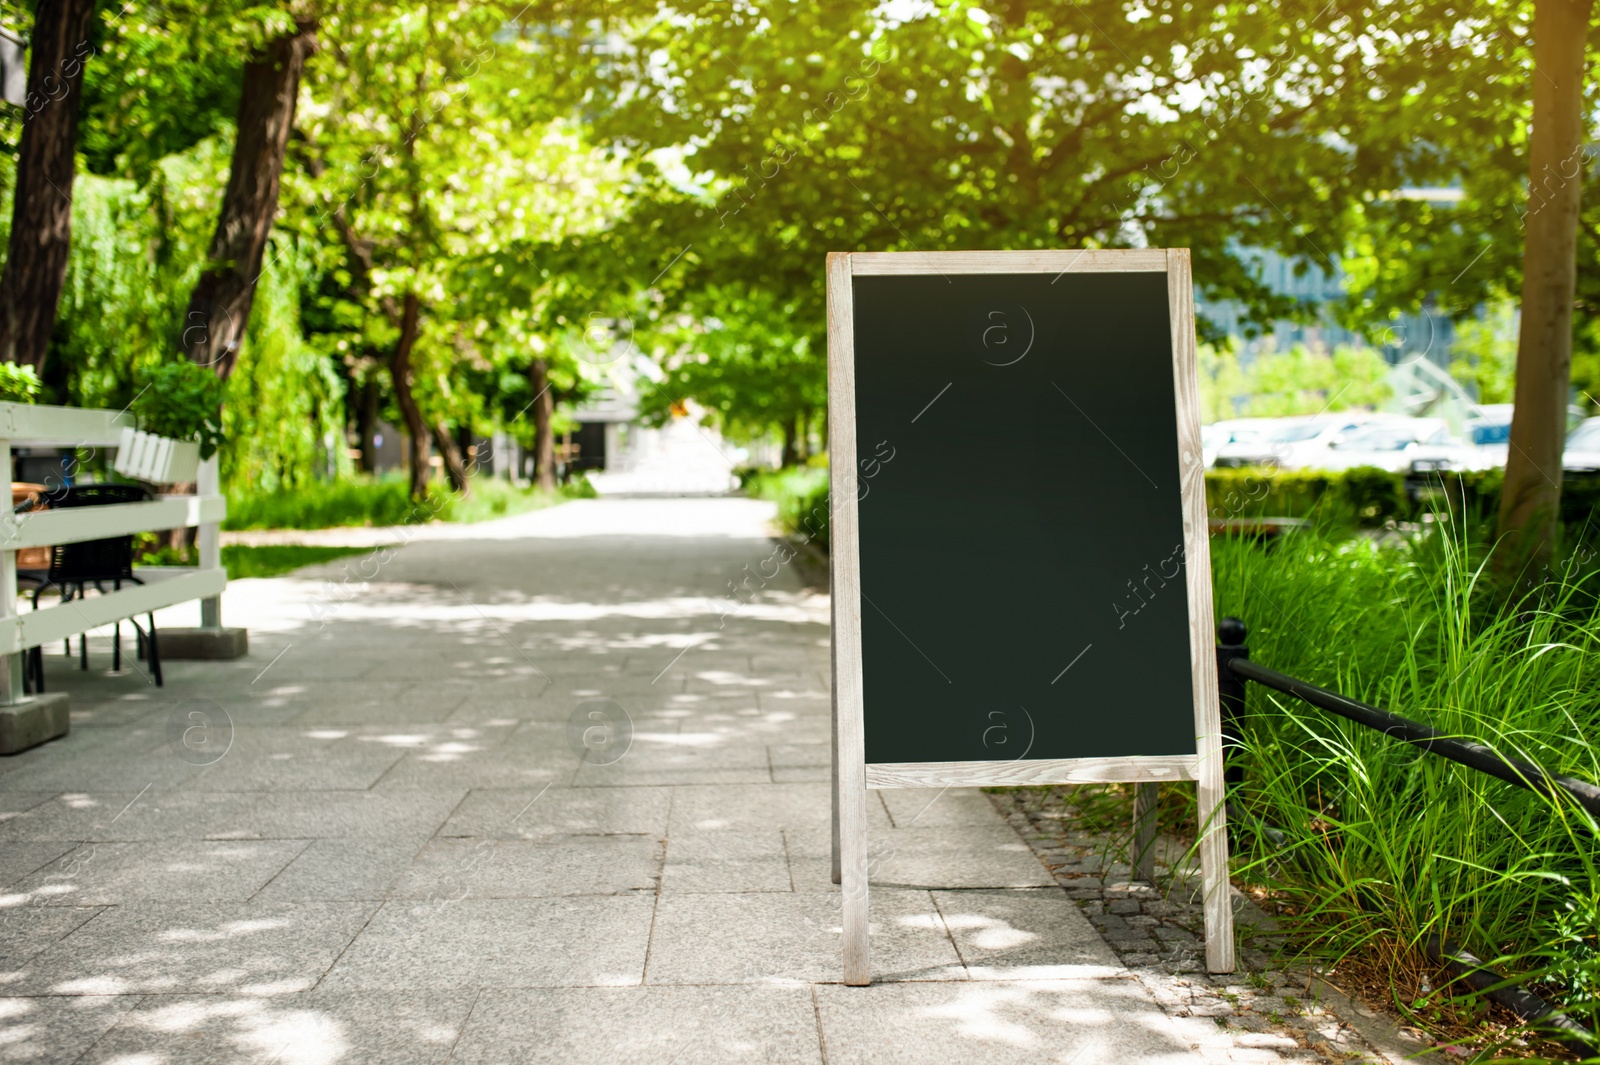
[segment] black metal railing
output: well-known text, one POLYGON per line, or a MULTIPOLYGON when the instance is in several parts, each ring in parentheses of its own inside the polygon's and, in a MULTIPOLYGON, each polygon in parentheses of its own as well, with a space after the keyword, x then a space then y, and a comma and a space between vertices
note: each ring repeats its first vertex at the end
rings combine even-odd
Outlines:
MULTIPOLYGON (((1227 617, 1218 626, 1219 645, 1217 651, 1225 752, 1239 745, 1238 725, 1243 713, 1245 681, 1252 681, 1293 696, 1319 708, 1505 782, 1553 797, 1563 792, 1596 817, 1600 817, 1600 786, 1553 772, 1524 759, 1505 756, 1487 745, 1446 735, 1437 729, 1279 672, 1250 660, 1244 642, 1247 633, 1243 621, 1227 617)), ((1225 753, 1230 783, 1237 781, 1239 769, 1225 753)))

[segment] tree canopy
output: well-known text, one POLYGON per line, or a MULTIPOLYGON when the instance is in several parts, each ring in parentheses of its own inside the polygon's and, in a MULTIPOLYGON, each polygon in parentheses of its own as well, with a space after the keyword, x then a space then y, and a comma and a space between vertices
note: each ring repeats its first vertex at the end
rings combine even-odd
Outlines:
MULTIPOLYGON (((227 476, 264 487, 351 470, 348 445, 374 417, 402 426, 412 439, 414 487, 435 450, 460 481, 463 437, 503 429, 528 443, 618 366, 585 355, 593 329, 625 337, 659 367, 638 386, 644 417, 661 420, 693 408, 734 438, 782 440, 791 461, 826 439, 822 262, 830 250, 1190 246, 1206 306, 1229 300, 1253 323, 1328 313, 1261 274, 1260 251, 1348 280, 1350 296, 1332 309, 1347 326, 1378 340, 1394 313, 1424 306, 1468 322, 1518 292, 1526 217, 1545 201, 1527 180, 1531 3, 1193 4, 1098 0, 1037 6, 1009 0, 610 3, 546 0, 527 6, 457 0, 131 3, 96 9, 82 88, 71 258, 43 375, 45 398, 106 406, 127 402, 142 371, 180 350, 187 296, 207 267, 250 64, 288 32, 313 32, 282 163, 284 175, 228 400, 227 476)), ((1590 335, 1600 205, 1583 203, 1577 288, 1579 385, 1600 365, 1600 334, 1590 335)), ((1366 357, 1346 354, 1300 364, 1286 351, 1251 370, 1253 380, 1370 370, 1366 357)), ((1504 377, 1504 353, 1469 326, 1455 360, 1504 377)), ((11 196, 23 113, 0 117, 0 178, 11 196)), ((1587 150, 1553 181, 1593 181, 1587 150)), ((8 24, 27 33, 32 14, 7 6, 8 24)), ((1209 341, 1224 341, 1219 323, 1201 323, 1209 341)))

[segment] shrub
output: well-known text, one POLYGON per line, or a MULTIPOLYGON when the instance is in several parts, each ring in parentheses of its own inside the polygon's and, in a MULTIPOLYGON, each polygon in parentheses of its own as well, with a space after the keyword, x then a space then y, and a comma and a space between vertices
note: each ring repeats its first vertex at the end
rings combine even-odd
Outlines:
MULTIPOLYGON (((1470 526, 1492 528, 1504 475, 1500 469, 1407 476, 1370 467, 1360 467, 1345 471, 1286 471, 1270 469, 1213 469, 1206 472, 1208 514, 1214 519, 1273 517, 1312 518, 1328 528, 1351 524, 1374 529, 1395 521, 1420 521, 1424 514, 1449 511, 1470 526)), ((1595 511, 1600 505, 1600 475, 1567 475, 1564 481, 1561 509, 1563 523, 1572 528, 1595 523, 1595 511)))
POLYGON ((225 384, 211 369, 183 360, 162 362, 140 378, 138 391, 130 407, 144 431, 177 440, 199 441, 201 458, 211 458, 222 440, 221 411, 225 384))
POLYGON ((406 480, 395 476, 375 480, 366 478, 315 482, 291 489, 262 493, 231 491, 228 496, 228 512, 223 527, 230 529, 255 529, 276 528, 313 529, 346 526, 394 526, 425 523, 433 520, 471 522, 506 516, 593 494, 593 488, 581 478, 554 495, 487 477, 473 479, 471 495, 463 498, 440 484, 431 485, 424 500, 412 501, 406 480))
POLYGON ((0 401, 30 404, 36 402, 41 385, 33 366, 0 361, 0 401))
POLYGON ((751 470, 740 473, 744 489, 752 497, 770 500, 778 503, 778 519, 785 532, 804 541, 814 541, 824 550, 828 550, 828 474, 826 470, 810 467, 793 467, 779 470, 751 470))

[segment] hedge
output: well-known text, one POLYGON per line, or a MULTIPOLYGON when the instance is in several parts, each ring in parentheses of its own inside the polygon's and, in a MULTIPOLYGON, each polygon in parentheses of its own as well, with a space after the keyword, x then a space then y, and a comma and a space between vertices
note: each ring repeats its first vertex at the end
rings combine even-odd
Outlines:
MULTIPOLYGON (((1214 521, 1273 517, 1313 518, 1322 523, 1378 528, 1395 521, 1417 521, 1426 513, 1450 510, 1470 522, 1494 522, 1504 470, 1435 473, 1407 476, 1369 466, 1343 471, 1286 471, 1267 468, 1217 469, 1205 471, 1208 514, 1214 521)), ((827 480, 808 470, 806 476, 767 482, 763 496, 777 501, 780 521, 790 535, 817 543, 825 551, 829 545, 827 480)), ((1568 475, 1564 478, 1561 508, 1563 524, 1576 528, 1595 520, 1600 503, 1600 475, 1568 475)))
MULTIPOLYGON (((1216 469, 1206 471, 1208 515, 1214 520, 1266 517, 1314 517, 1322 521, 1378 528, 1392 521, 1416 521, 1424 514, 1448 510, 1469 521, 1494 521, 1504 476, 1503 469, 1404 475, 1367 466, 1344 471, 1286 471, 1262 468, 1216 469)), ((1600 476, 1568 474, 1564 479, 1561 508, 1562 523, 1578 527, 1591 520, 1600 501, 1600 476)))

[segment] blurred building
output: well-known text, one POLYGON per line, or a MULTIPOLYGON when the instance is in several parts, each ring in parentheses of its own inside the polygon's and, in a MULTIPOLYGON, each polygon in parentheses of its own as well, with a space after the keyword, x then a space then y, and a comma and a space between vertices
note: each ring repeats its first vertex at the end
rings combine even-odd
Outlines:
POLYGON ((1239 337, 1241 356, 1246 365, 1254 354, 1263 350, 1287 351, 1299 345, 1329 351, 1342 346, 1375 348, 1392 364, 1419 354, 1440 367, 1448 367, 1454 332, 1449 318, 1438 312, 1432 296, 1424 300, 1421 311, 1374 322, 1364 329, 1349 329, 1335 320, 1333 309, 1348 293, 1348 278, 1342 269, 1318 257, 1288 257, 1273 251, 1246 249, 1236 252, 1255 267, 1256 277, 1274 293, 1301 301, 1313 311, 1311 321, 1277 320, 1265 328, 1249 320, 1244 305, 1238 301, 1206 299, 1203 278, 1197 278, 1197 313, 1228 336, 1239 337))

